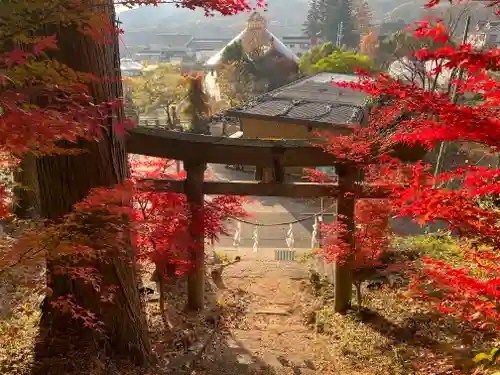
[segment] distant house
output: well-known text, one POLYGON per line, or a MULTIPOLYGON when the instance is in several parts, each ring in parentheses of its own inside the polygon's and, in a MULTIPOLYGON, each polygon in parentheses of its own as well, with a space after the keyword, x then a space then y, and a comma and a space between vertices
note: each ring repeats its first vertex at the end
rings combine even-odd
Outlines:
POLYGON ((120 65, 121 73, 123 77, 131 77, 138 76, 142 75, 142 72, 143 66, 139 63, 129 58, 122 58, 124 59, 120 59, 120 65))
POLYGON ((237 42, 241 41, 245 52, 250 53, 260 47, 266 47, 268 51, 273 51, 277 52, 289 60, 295 62, 299 60, 296 54, 272 33, 267 27, 267 20, 257 12, 254 12, 249 18, 245 29, 243 30, 220 50, 207 60, 206 65, 210 68, 215 69, 221 63, 225 50, 231 45, 237 42))
POLYGON ((169 62, 178 64, 186 60, 204 62, 211 56, 225 46, 231 39, 199 38, 195 38, 191 35, 183 34, 164 33, 162 34, 157 34, 150 44, 142 47, 134 56, 135 60, 142 62, 169 62))
MULTIPOLYGON (((326 73, 320 73, 293 82, 227 110, 225 114, 239 119, 240 127, 244 138, 257 139, 310 139, 317 138, 317 133, 322 131, 346 133, 350 131, 349 126, 361 126, 368 122, 367 98, 366 94, 336 85, 331 82, 353 81, 358 77, 354 75, 350 75, 326 73)), ((268 179, 269 170, 257 169, 256 179, 268 179)))
POLYGON ((187 57, 192 55, 192 54, 188 46, 193 39, 193 35, 182 34, 164 33, 162 34, 157 34, 155 39, 156 43, 156 48, 160 47, 159 48, 161 52, 161 59, 164 61, 168 61, 173 58, 175 59, 187 57))
POLYGON ((312 46, 311 38, 307 36, 282 36, 282 40, 286 47, 288 47, 298 58, 302 57, 302 55, 310 50, 312 46))
POLYGON ((231 40, 223 38, 221 39, 211 38, 193 38, 189 44, 188 43, 188 48, 194 53, 198 62, 204 63, 215 53, 224 47, 231 40))
POLYGON ((475 29, 468 38, 468 43, 472 44, 476 48, 480 49, 485 48, 500 48, 500 20, 492 20, 490 21, 479 21, 476 25, 475 29))
POLYGON ((140 63, 142 64, 151 63, 157 63, 162 61, 161 55, 162 55, 161 51, 159 50, 155 50, 145 49, 135 54, 135 60, 140 63))

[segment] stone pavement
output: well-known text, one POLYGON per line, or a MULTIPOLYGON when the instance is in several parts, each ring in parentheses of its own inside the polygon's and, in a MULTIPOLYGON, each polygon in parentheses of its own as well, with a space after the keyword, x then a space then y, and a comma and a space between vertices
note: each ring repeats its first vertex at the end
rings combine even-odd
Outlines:
MULTIPOLYGON (((327 346, 321 337, 317 337, 311 329, 305 325, 304 312, 312 297, 305 289, 308 282, 308 271, 306 267, 295 261, 274 262, 274 249, 263 249, 255 253, 250 249, 244 248, 237 251, 227 251, 226 254, 231 258, 237 254, 243 258, 240 262, 227 268, 223 275, 224 282, 227 288, 225 293, 240 293, 244 309, 242 321, 227 332, 226 337, 207 353, 213 360, 213 364, 220 363, 203 374, 305 374, 323 374, 324 364, 330 365, 333 360, 329 355, 327 346)), ((220 298, 224 298, 223 291, 220 298)))

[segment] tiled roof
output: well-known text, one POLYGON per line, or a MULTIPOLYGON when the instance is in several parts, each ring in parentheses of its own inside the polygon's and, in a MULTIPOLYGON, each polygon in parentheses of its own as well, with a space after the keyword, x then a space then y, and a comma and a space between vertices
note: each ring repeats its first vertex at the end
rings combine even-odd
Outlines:
MULTIPOLYGON (((267 29, 264 29, 265 36, 267 40, 271 43, 274 48, 284 56, 294 62, 298 62, 298 57, 281 41, 271 32, 267 29)), ((239 34, 228 43, 218 52, 211 57, 206 63, 207 66, 215 66, 220 63, 226 48, 236 42, 244 39, 248 33, 252 33, 246 28, 239 34)))
POLYGON ((194 39, 190 41, 187 47, 196 51, 209 50, 219 50, 224 47, 227 43, 231 41, 231 39, 208 39, 194 38, 194 39))
POLYGON ((157 44, 159 44, 166 48, 186 47, 189 42, 193 39, 192 35, 183 34, 165 33, 157 34, 155 39, 157 44))
POLYGON ((134 71, 140 71, 144 68, 143 67, 140 63, 138 63, 129 58, 122 58, 124 59, 120 59, 120 67, 122 71, 127 71, 125 70, 134 71))
POLYGON ((362 93, 335 85, 331 81, 354 81, 357 76, 340 74, 320 73, 313 76, 304 78, 253 99, 228 110, 228 114, 239 117, 272 118, 278 118, 303 121, 321 124, 356 124, 362 121, 367 96, 362 93))

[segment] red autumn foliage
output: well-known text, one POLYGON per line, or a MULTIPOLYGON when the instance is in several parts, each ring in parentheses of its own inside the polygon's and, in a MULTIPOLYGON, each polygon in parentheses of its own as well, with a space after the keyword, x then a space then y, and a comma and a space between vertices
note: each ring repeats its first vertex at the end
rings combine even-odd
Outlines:
MULTIPOLYGON (((62 25, 91 38, 97 44, 110 43, 112 34, 124 31, 114 26, 104 8, 89 7, 90 2, 58 0, 48 3, 42 0, 9 3, 6 9, 12 12, 4 17, 0 26, 0 39, 3 49, 0 55, 0 160, 2 168, 14 169, 25 152, 32 152, 38 155, 73 153, 82 151, 60 147, 60 141, 76 143, 82 140, 98 141, 107 128, 108 121, 121 106, 121 100, 96 103, 92 95, 95 86, 117 80, 111 77, 98 77, 88 73, 75 71, 51 57, 59 49, 59 42, 54 34, 44 35, 43 30, 54 29, 54 25, 62 25), (34 23, 40 30, 34 30, 34 23)), ((167 255, 171 261, 189 265, 182 260, 191 247, 188 231, 190 219, 184 196, 170 193, 149 193, 144 190, 137 174, 119 186, 96 189, 59 223, 45 226, 43 233, 30 233, 2 259, 7 268, 24 261, 35 254, 45 254, 48 260, 57 260, 51 270, 51 277, 62 275, 87 286, 100 295, 102 303, 112 302, 115 285, 106 285, 99 269, 83 264, 92 264, 98 258, 103 265, 113 257, 126 256, 125 249, 130 248, 130 233, 136 241, 139 259, 154 262, 167 255)), ((224 232, 224 221, 228 215, 237 216, 244 215, 241 198, 217 197, 205 203, 204 224, 207 239, 212 240, 224 232)), ((193 9, 202 8, 208 14, 219 13, 226 15, 251 10, 251 4, 244 0, 174 1, 175 6, 193 9)), ((71 295, 58 296, 53 304, 90 327, 100 329, 97 312, 80 307, 71 295)), ((0 184, 0 217, 4 218, 11 214, 11 186, 0 184)), ((142 172, 146 178, 167 176, 166 172, 156 169, 142 172)), ((125 121, 112 126, 117 133, 126 133, 126 128, 135 125, 125 121)), ((131 6, 157 3, 152 1, 133 0, 121 3, 131 6)), ((164 160, 142 160, 142 167, 165 164, 164 160)), ((257 0, 256 7, 264 7, 265 3, 257 0)))
MULTIPOLYGON (((168 2, 180 8, 185 8, 193 10, 200 9, 204 9, 206 16, 212 16, 216 12, 225 15, 233 15, 238 13, 267 7, 268 3, 263 0, 255 0, 253 3, 245 0, 174 0, 168 2)), ((130 7, 138 5, 151 5, 155 6, 166 1, 150 0, 123 0, 121 1, 115 1, 115 3, 130 7)))
POLYGON ((170 262, 181 266, 178 270, 185 270, 189 264, 187 256, 191 246, 191 230, 204 231, 205 239, 210 242, 216 241, 219 235, 226 234, 224 223, 230 217, 242 217, 247 215, 243 207, 245 200, 235 196, 220 196, 206 199, 203 209, 204 228, 189 228, 192 221, 185 195, 167 192, 154 192, 141 190, 148 185, 147 179, 176 179, 185 178, 184 170, 179 174, 169 172, 169 160, 155 158, 131 157, 132 183, 134 194, 134 210, 132 216, 135 226, 138 249, 138 258, 161 265, 165 258, 170 262))
MULTIPOLYGON (((488 76, 487 70, 498 70, 499 62, 498 50, 475 51, 470 45, 448 46, 439 49, 418 51, 414 56, 422 62, 435 62, 440 68, 428 74, 437 75, 444 69, 463 68, 466 74, 460 82, 453 82, 462 94, 468 93, 479 95, 482 100, 472 104, 454 104, 445 93, 428 91, 407 83, 395 81, 386 74, 377 74, 351 86, 390 101, 390 106, 376 108, 370 127, 330 143, 327 149, 348 161, 365 162, 368 172, 382 172, 375 181, 393 185, 393 209, 401 215, 412 216, 423 223, 435 220, 445 221, 470 244, 469 267, 457 270, 441 262, 426 260, 427 266, 415 285, 417 296, 432 301, 436 298, 420 285, 427 284, 443 291, 436 305, 443 311, 478 323, 498 326, 499 320, 497 309, 498 293, 498 210, 482 208, 478 203, 480 199, 498 196, 498 170, 464 166, 454 171, 443 173, 435 178, 427 166, 420 163, 409 166, 390 157, 397 143, 422 144, 429 148, 442 141, 464 141, 478 143, 498 152, 500 132, 498 82, 488 76), (411 113, 408 117, 394 123, 402 113, 411 113), (477 267, 483 271, 482 278, 477 275, 477 267), (447 182, 454 188, 441 188, 447 182)), ((29 27, 16 38, 17 45, 0 56, 0 153, 19 156, 23 151, 34 150, 41 153, 68 151, 54 146, 57 140, 99 139, 102 124, 119 102, 93 103, 88 86, 107 80, 73 71, 46 57, 45 53, 57 48, 57 40, 50 35, 33 38, 29 27)), ((103 286, 96 269, 76 265, 72 258, 89 259, 111 252, 115 253, 127 245, 129 226, 124 217, 132 217, 140 255, 156 261, 161 256, 176 256, 189 248, 189 243, 184 241, 189 219, 182 196, 164 193, 154 195, 140 190, 141 182, 134 178, 118 188, 96 190, 67 217, 64 224, 47 229, 47 233, 57 238, 54 255, 68 257, 67 264, 56 271, 82 280, 102 293, 103 299, 110 300, 113 286, 103 286), (82 224, 91 236, 84 241, 70 235, 82 230, 82 224), (135 197, 137 206, 130 206, 129 201, 135 197)), ((80 12, 79 6, 86 2, 68 2, 72 9, 65 9, 66 22, 75 24, 81 32, 102 43, 108 41, 107 35, 118 30, 107 23, 105 15, 80 12)), ((365 226, 357 237, 360 254, 372 255, 385 245, 386 213, 377 213, 381 223, 372 227, 368 213, 385 207, 373 207, 358 212, 359 224, 365 226)), ((223 219, 228 213, 243 215, 240 201, 224 198, 217 198, 207 203, 205 222, 210 237, 223 232, 223 219)), ((193 9, 201 6, 208 13, 232 14, 250 8, 244 0, 182 0, 177 5, 193 9)), ((416 38, 429 38, 446 44, 450 41, 443 24, 423 21, 414 28, 416 38)), ((88 325, 95 324, 92 313, 83 311, 71 301, 71 296, 64 296, 55 302, 88 325)), ((2 189, 2 216, 7 214, 7 192, 2 189)), ((127 5, 152 4, 156 1, 122 1, 127 5)), ((333 244, 329 256, 343 251, 341 244, 333 244)), ((32 2, 38 5, 42 11, 46 2, 32 2)), ((432 0, 427 6, 435 6, 440 0, 432 0)), ((119 132, 129 123, 116 126, 119 132)), ((156 170, 156 176, 164 176, 165 172, 156 170)), ((358 264, 364 264, 364 258, 359 256, 358 264)))
POLYGON ((345 225, 340 222, 328 223, 323 223, 321 230, 324 241, 321 253, 327 262, 341 262, 352 255, 352 267, 354 271, 360 271, 368 269, 373 269, 381 265, 380 259, 388 249, 388 243, 390 234, 388 222, 391 211, 391 207, 386 200, 359 200, 356 204, 355 222, 356 220, 355 241, 356 245, 354 251, 341 239, 347 229, 345 225))
MULTIPOLYGON (((499 49, 479 50, 468 44, 453 46, 446 29, 441 22, 418 22, 413 28, 415 38, 430 39, 444 43, 444 47, 433 50, 423 49, 415 53, 414 57, 424 63, 432 62, 437 68, 427 72, 433 78, 446 70, 463 69, 462 79, 451 80, 451 87, 456 86, 459 97, 474 97, 474 101, 453 101, 449 93, 419 87, 415 84, 396 80, 384 72, 371 76, 364 75, 358 82, 342 84, 365 92, 381 100, 382 106, 376 106, 369 127, 354 131, 354 135, 331 139, 326 149, 345 160, 365 163, 365 168, 380 173, 376 181, 390 187, 392 207, 396 215, 412 217, 421 224, 439 220, 448 224, 451 231, 463 240, 465 265, 458 269, 441 261, 423 258, 423 267, 412 285, 413 297, 432 302, 439 311, 469 321, 481 327, 498 327, 500 323, 498 300, 500 262, 498 257, 500 212, 496 203, 499 191, 499 169, 473 165, 463 165, 436 175, 432 167, 421 162, 409 164, 394 158, 394 151, 400 144, 425 146, 429 151, 440 142, 466 142, 482 146, 494 153, 499 153, 500 115, 499 108, 498 81, 489 73, 499 70, 499 49), (494 202, 485 206, 486 201, 494 202)), ((432 1, 428 6, 433 6, 440 1, 432 1)))

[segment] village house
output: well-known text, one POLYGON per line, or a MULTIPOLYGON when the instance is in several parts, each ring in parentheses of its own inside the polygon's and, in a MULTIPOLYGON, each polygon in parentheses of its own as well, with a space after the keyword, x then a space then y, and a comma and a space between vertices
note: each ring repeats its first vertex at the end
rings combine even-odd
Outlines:
POLYGON ((313 42, 310 37, 303 35, 298 35, 296 36, 282 36, 282 40, 286 47, 288 47, 298 58, 302 57, 302 55, 310 50, 313 44, 313 42))
MULTIPOLYGON (((325 132, 345 133, 351 131, 349 126, 358 126, 367 124, 368 119, 367 98, 366 94, 336 85, 334 82, 354 81, 358 78, 354 75, 326 73, 319 73, 312 76, 300 79, 227 110, 226 114, 238 119, 243 138, 258 139, 314 140, 319 137, 318 133, 325 132)), ((268 180, 272 178, 270 170, 256 169, 256 180, 268 180)), ((297 171, 286 171, 292 173, 297 171)))

